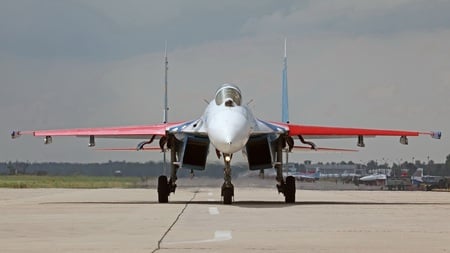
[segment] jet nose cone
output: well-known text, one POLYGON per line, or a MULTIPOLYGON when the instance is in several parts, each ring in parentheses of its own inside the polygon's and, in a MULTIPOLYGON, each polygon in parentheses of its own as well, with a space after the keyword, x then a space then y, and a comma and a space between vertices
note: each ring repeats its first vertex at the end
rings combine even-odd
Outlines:
POLYGON ((223 113, 219 114, 216 114, 211 120, 208 125, 208 135, 212 143, 220 152, 225 153, 234 153, 242 149, 245 145, 249 137, 250 131, 250 127, 248 122, 245 117, 241 114, 237 113, 223 113))
POLYGON ((233 153, 239 150, 240 147, 235 147, 237 146, 233 144, 238 142, 240 138, 240 136, 235 133, 224 130, 220 131, 221 135, 217 136, 216 135, 215 142, 212 144, 216 143, 219 147, 218 148, 221 152, 228 153, 233 153))
POLYGON ((225 134, 224 143, 228 145, 232 145, 233 141, 234 138, 228 134, 226 136, 225 134))

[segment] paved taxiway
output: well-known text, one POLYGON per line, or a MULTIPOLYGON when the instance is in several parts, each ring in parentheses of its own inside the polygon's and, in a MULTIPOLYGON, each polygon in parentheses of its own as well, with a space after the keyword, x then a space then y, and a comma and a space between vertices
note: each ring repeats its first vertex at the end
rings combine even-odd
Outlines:
POLYGON ((422 252, 450 252, 450 193, 440 192, 336 191, 297 191, 297 204, 285 206, 282 195, 277 194, 275 189, 265 188, 236 188, 235 204, 231 206, 220 205, 219 188, 179 188, 176 194, 170 198, 171 204, 156 204, 156 194, 154 189, 0 189, 0 252, 7 252, 422 252))

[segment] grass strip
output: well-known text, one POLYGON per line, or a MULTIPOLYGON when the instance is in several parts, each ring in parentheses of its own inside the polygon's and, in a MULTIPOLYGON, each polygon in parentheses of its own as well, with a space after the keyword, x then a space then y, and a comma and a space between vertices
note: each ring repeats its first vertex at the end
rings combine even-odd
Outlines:
POLYGON ((146 182, 138 177, 113 177, 91 176, 44 176, 22 175, 15 175, 11 176, 0 176, 0 188, 145 188, 146 182))

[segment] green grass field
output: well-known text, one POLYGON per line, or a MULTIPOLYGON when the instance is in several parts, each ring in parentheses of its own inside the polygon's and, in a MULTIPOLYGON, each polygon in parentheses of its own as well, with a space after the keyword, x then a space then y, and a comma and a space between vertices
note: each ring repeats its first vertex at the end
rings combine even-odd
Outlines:
POLYGON ((138 177, 114 177, 80 176, 44 176, 22 175, 15 175, 11 176, 0 176, 0 188, 145 188, 147 183, 138 177))

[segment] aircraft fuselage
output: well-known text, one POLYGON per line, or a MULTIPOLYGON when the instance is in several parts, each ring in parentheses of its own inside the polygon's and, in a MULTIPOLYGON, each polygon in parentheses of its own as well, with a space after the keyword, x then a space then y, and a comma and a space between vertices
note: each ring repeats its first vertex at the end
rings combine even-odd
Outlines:
POLYGON ((215 99, 210 102, 204 113, 204 121, 206 130, 211 143, 216 149, 225 154, 232 154, 243 149, 245 146, 251 134, 255 124, 255 119, 248 107, 241 105, 240 91, 236 86, 229 84, 225 84, 217 91, 215 99))

